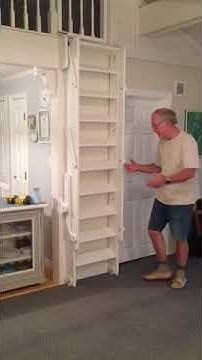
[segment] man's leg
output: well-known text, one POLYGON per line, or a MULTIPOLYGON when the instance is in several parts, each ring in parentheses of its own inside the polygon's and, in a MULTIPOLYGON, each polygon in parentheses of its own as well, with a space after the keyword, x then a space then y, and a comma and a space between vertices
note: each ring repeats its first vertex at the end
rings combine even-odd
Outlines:
POLYGON ((162 231, 166 225, 167 221, 167 205, 163 204, 156 200, 155 200, 152 211, 149 223, 149 234, 153 244, 156 254, 157 263, 158 263, 157 269, 147 274, 143 275, 143 279, 148 280, 162 280, 169 279, 173 276, 167 263, 166 254, 166 247, 165 240, 163 236, 162 231))
POLYGON ((185 268, 187 264, 189 252, 189 248, 188 241, 184 240, 186 241, 177 241, 176 244, 176 258, 177 266, 180 267, 185 268))
POLYGON ((143 275, 143 279, 148 280, 166 280, 171 278, 172 277, 172 273, 167 263, 166 248, 165 240, 163 235, 162 232, 157 231, 149 229, 149 234, 156 254, 156 258, 158 265, 157 264, 157 269, 147 274, 143 275))
POLYGON ((152 241, 153 246, 156 254, 156 258, 158 262, 163 263, 167 262, 166 261, 166 246, 164 237, 162 233, 162 232, 157 231, 149 229, 149 235, 152 241))
POLYGON ((181 206, 175 206, 171 209, 172 213, 170 224, 174 239, 176 239, 176 258, 177 268, 174 279, 171 284, 171 288, 178 288, 176 289, 182 288, 186 285, 187 281, 186 276, 186 268, 188 259, 189 251, 189 247, 187 239, 188 237, 191 224, 192 214, 193 205, 183 205, 181 206))

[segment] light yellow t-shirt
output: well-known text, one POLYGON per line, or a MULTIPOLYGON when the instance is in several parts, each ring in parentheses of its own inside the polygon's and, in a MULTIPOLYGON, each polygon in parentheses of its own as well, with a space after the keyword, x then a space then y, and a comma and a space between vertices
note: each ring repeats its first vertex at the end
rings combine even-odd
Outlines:
MULTIPOLYGON (((156 164, 162 168, 162 174, 168 177, 176 173, 185 168, 192 168, 199 169, 199 164, 198 149, 197 144, 194 138, 189 134, 181 130, 177 137, 171 140, 167 140, 161 139, 158 144, 157 153, 157 159, 156 164)), ((196 171, 196 176, 186 181, 180 183, 168 184, 158 189, 156 196, 159 201, 165 204, 173 205, 194 204, 199 197, 199 192, 198 175, 196 171)))

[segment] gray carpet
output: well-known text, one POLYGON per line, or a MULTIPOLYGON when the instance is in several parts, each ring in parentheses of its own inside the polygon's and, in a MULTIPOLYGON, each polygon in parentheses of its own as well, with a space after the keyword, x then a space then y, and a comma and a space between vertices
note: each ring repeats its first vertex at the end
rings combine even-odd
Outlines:
POLYGON ((189 283, 186 289, 180 290, 171 290, 167 282, 149 283, 140 280, 140 274, 153 266, 154 259, 150 258, 126 264, 121 267, 120 276, 116 278, 112 276, 103 276, 80 281, 77 288, 59 287, 1 302, 1 360, 157 360, 202 360, 202 259, 189 259, 189 283))

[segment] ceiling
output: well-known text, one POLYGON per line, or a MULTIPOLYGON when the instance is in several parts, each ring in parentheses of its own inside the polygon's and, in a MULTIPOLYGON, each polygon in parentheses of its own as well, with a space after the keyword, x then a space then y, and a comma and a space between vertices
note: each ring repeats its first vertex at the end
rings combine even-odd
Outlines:
POLYGON ((199 22, 191 26, 187 27, 183 29, 184 33, 187 33, 193 40, 194 41, 198 42, 199 45, 202 46, 202 22, 199 22))

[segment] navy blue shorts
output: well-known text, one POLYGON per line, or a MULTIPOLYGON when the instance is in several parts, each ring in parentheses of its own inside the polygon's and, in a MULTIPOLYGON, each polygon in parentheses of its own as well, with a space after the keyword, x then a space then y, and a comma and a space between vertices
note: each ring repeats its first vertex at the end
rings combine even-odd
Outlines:
POLYGON ((160 202, 156 199, 154 202, 152 210, 148 228, 152 230, 160 232, 164 229, 167 224, 169 224, 170 229, 174 239, 177 240, 187 240, 189 233, 191 225, 193 208, 194 204, 188 205, 167 205, 160 202))

